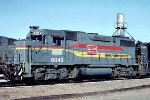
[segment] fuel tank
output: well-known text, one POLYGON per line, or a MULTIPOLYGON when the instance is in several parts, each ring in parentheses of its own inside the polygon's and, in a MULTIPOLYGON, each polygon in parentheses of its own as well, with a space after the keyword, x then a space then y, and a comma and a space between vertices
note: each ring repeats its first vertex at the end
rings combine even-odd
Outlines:
POLYGON ((83 76, 94 76, 107 75, 111 75, 112 73, 112 68, 80 68, 80 75, 83 76))

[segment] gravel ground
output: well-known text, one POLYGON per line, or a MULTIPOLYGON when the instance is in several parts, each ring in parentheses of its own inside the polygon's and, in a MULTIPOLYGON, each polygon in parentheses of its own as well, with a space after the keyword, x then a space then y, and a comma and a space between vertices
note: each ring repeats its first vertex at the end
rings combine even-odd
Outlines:
POLYGON ((62 94, 69 94, 78 93, 93 92, 100 91, 111 90, 125 88, 140 86, 145 85, 149 85, 150 83, 150 78, 145 78, 147 79, 137 79, 123 80, 119 80, 95 82, 76 83, 59 84, 49 85, 44 85, 30 86, 26 86, 8 87, 0 87, 0 100, 7 100, 14 99, 25 98, 41 96, 57 95, 62 94))
MULTIPOLYGON (((121 92, 110 93, 105 95, 96 95, 92 96, 80 97, 70 99, 72 100, 150 100, 150 88, 146 88, 148 89, 142 89, 134 91, 136 90, 129 91, 121 92)), ((71 100, 69 99, 61 99, 64 100, 71 100)))

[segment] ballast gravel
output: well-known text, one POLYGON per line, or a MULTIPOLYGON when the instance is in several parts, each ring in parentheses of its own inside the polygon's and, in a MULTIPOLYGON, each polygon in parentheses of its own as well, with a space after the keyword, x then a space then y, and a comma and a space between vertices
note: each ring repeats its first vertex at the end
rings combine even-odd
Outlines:
POLYGON ((126 88, 135 87, 137 86, 148 85, 150 84, 150 78, 146 78, 144 79, 139 79, 121 80, 114 80, 108 81, 92 82, 74 83, 68 83, 64 84, 58 83, 60 84, 47 85, 43 85, 29 86, 25 86, 7 87, 0 87, 0 100, 4 100, 17 99, 26 98, 42 96, 58 95, 63 94, 72 94, 77 93, 94 92, 110 90, 126 88))

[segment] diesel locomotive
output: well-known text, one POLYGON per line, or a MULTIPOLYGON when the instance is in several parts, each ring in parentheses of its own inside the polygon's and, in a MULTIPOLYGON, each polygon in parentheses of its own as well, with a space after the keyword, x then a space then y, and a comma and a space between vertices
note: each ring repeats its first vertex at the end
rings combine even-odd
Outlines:
POLYGON ((12 80, 19 80, 32 78, 34 80, 40 80, 61 79, 59 80, 66 79, 72 79, 77 78, 83 76, 90 76, 109 75, 113 77, 130 77, 140 75, 146 75, 150 73, 150 43, 135 42, 133 38, 122 36, 109 36, 99 35, 96 33, 87 33, 80 31, 60 30, 40 29, 34 25, 27 35, 25 40, 15 41, 14 45, 14 59, 13 63, 6 65, 4 69, 4 73, 6 78, 12 80))
POLYGON ((150 74, 150 43, 143 43, 139 41, 135 41, 135 39, 125 30, 127 29, 126 24, 124 21, 124 14, 118 12, 117 17, 116 30, 113 36, 108 36, 100 35, 97 33, 88 33, 80 31, 60 30, 43 29, 39 29, 36 25, 29 28, 31 29, 24 40, 15 41, 14 46, 14 50, 13 59, 12 63, 5 65, 4 70, 4 74, 6 78, 13 81, 16 80, 31 79, 37 81, 41 80, 60 79, 60 80, 67 79, 72 79, 79 78, 83 76, 89 77, 94 76, 106 75, 114 77, 125 77, 144 76, 150 74), (126 31, 131 37, 124 36, 126 31))
POLYGON ((14 54, 13 50, 14 46, 14 41, 16 41, 16 39, 4 37, 5 36, 0 36, 0 74, 4 73, 3 72, 2 70, 4 66, 5 65, 13 62, 13 52, 14 54))

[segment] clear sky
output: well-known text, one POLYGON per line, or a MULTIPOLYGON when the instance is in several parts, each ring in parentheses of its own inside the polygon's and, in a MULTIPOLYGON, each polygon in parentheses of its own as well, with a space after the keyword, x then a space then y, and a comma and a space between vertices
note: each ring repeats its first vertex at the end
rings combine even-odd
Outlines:
POLYGON ((125 17, 125 21, 128 23, 128 27, 127 31, 137 40, 146 41, 146 42, 150 42, 150 0, 0 0, 0 35, 3 36, 12 37, 17 39, 21 38, 21 39, 25 38, 29 30, 29 26, 36 25, 41 27, 39 28, 53 29, 60 30, 64 29, 78 31, 92 32, 96 32, 102 35, 107 35, 111 36, 115 31, 114 24, 116 21, 116 13, 124 13, 125 17))

